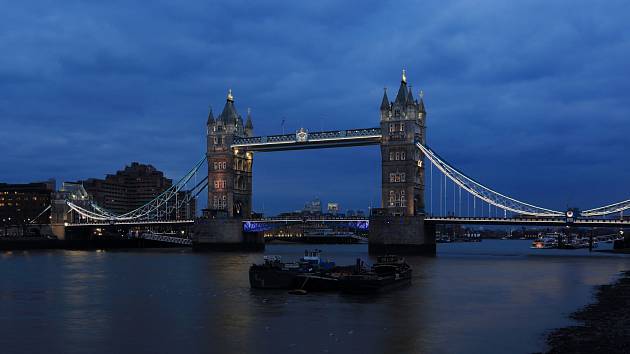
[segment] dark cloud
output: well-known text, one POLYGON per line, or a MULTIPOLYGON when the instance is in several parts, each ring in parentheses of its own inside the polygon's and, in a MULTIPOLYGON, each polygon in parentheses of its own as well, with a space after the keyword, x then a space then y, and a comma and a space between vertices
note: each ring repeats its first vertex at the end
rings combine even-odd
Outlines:
MULTIPOLYGON (((153 164, 174 178, 183 174, 204 152, 204 122, 209 104, 220 112, 227 88, 233 88, 239 110, 253 109, 255 129, 260 135, 277 133, 284 118, 287 132, 305 126, 311 130, 377 126, 382 86, 396 90, 400 68, 407 67, 414 90, 425 89, 429 117, 429 142, 438 152, 473 177, 510 195, 553 208, 564 208, 568 202, 585 208, 628 197, 630 132, 630 64, 630 31, 626 19, 630 6, 625 1, 530 1, 518 3, 494 0, 474 1, 401 2, 363 1, 359 5, 336 1, 300 2, 224 2, 117 1, 101 2, 43 0, 4 4, 0 22, 0 180, 17 182, 54 177, 66 181, 111 173, 134 160, 153 164)), ((340 202, 344 208, 365 208, 379 203, 379 149, 360 148, 257 155, 255 163, 255 206, 270 212, 300 208, 305 200, 315 196, 340 202)))

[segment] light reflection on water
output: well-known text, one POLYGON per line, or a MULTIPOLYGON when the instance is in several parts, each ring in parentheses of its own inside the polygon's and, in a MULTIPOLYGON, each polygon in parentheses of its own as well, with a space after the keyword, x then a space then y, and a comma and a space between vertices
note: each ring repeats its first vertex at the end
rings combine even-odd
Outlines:
MULTIPOLYGON (((75 353, 148 352, 163 353, 182 352, 313 353, 332 352, 392 353, 446 352, 530 352, 542 349, 545 330, 568 324, 567 315, 590 300, 592 286, 609 282, 630 264, 624 255, 590 254, 586 251, 530 250, 528 241, 486 241, 479 244, 441 244, 437 257, 406 257, 414 269, 413 284, 407 288, 377 296, 351 296, 336 294, 313 294, 293 296, 284 291, 256 291, 249 288, 247 270, 250 264, 261 260, 262 254, 230 253, 194 253, 181 249, 161 250, 90 252, 84 251, 5 252, 0 260, 0 344, 4 352, 54 352, 75 353)), ((366 255, 367 245, 319 245, 324 255, 341 264, 352 264, 357 257, 374 261, 366 255)), ((287 259, 297 258, 308 245, 268 245, 266 253, 280 255, 287 259)))

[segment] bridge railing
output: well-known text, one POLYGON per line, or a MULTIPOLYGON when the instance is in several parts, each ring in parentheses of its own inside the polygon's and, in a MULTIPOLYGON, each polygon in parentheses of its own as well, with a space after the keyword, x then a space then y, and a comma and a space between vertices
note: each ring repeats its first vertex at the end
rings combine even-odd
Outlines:
MULTIPOLYGON (((308 133, 308 141, 315 141, 340 139, 357 138, 375 136, 381 136, 381 128, 366 128, 364 129, 355 129, 332 131, 325 131, 308 133)), ((232 145, 249 145, 260 144, 287 143, 298 142, 295 132, 291 134, 276 135, 252 137, 235 138, 232 145)))

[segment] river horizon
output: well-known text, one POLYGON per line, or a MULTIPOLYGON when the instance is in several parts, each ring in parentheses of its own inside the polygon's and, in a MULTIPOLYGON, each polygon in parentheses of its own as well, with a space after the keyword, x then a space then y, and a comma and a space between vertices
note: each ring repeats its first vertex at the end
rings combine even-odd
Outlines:
MULTIPOLYGON (((591 301, 596 286, 613 282, 630 263, 626 256, 585 250, 530 250, 528 240, 485 240, 479 243, 439 244, 437 257, 406 256, 414 270, 413 281, 409 287, 374 296, 312 293, 303 296, 291 295, 284 291, 250 290, 247 271, 250 264, 262 261, 263 253, 196 253, 186 249, 102 250, 92 251, 7 251, 0 254, 0 345, 11 353, 53 352, 66 353, 152 352, 263 353, 338 353, 347 352, 450 353, 454 352, 527 353, 545 350, 545 335, 553 329, 574 323, 567 316, 591 301)), ((272 244, 267 245, 265 255, 279 255, 286 260, 298 259, 306 249, 321 248, 323 258, 329 258, 340 264, 352 264, 358 256, 371 264, 376 258, 367 255, 367 245, 272 244)))

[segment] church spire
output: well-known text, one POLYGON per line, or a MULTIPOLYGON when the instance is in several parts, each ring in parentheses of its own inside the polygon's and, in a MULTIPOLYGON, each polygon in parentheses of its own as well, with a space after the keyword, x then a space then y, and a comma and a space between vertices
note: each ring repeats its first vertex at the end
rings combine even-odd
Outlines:
POLYGON ((380 108, 381 111, 389 110, 390 104, 387 94, 387 88, 384 88, 384 92, 382 102, 380 108))

